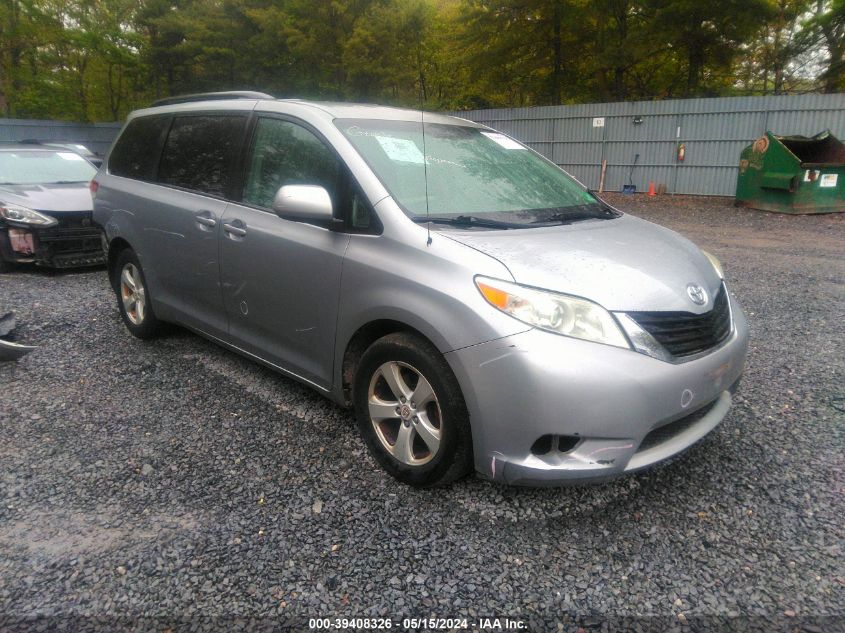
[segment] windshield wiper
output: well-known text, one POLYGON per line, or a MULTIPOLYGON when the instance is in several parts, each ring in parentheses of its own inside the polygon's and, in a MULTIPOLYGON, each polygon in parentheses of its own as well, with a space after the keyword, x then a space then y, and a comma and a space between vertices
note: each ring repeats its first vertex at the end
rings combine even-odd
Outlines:
POLYGON ((582 207, 576 207, 569 211, 558 212, 546 217, 533 220, 532 224, 554 223, 567 224, 589 219, 611 219, 619 216, 608 207, 601 207, 598 209, 590 209, 582 207))
POLYGON ((453 225, 453 226, 508 229, 525 227, 525 224, 520 224, 490 219, 472 215, 459 215, 454 217, 438 216, 417 216, 413 218, 413 222, 424 223, 428 222, 453 225))
POLYGON ((60 181, 55 181, 43 183, 42 184, 52 185, 71 184, 79 184, 89 182, 84 180, 62 180, 60 181))
POLYGON ((568 224, 589 219, 608 219, 612 216, 604 215, 600 215, 593 213, 563 213, 550 216, 545 218, 533 220, 531 224, 557 223, 555 224, 568 224))

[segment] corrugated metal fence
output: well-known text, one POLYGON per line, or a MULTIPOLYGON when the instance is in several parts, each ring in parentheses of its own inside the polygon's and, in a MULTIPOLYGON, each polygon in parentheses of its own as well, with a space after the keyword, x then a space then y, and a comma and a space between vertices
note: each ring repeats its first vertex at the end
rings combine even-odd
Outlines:
POLYGON ((845 94, 822 95, 809 94, 796 96, 745 97, 631 102, 467 111, 449 113, 488 125, 521 141, 561 166, 591 189, 598 189, 602 159, 608 160, 604 190, 618 191, 631 180, 639 192, 646 190, 651 180, 657 185, 664 184, 669 192, 692 194, 734 196, 740 152, 745 146, 768 130, 778 135, 812 135, 829 128, 838 138, 845 138, 845 94), (677 159, 679 144, 685 145, 685 157, 682 162, 677 159))
POLYGON ((44 141, 81 143, 96 153, 105 155, 121 127, 121 123, 107 123, 85 124, 60 121, 40 120, 12 119, 0 118, 0 141, 17 141, 29 139, 44 141))

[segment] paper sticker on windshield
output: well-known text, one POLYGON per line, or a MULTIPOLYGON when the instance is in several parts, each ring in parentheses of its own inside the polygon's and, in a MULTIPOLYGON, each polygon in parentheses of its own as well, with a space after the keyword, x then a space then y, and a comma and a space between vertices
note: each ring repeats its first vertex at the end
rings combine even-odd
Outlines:
POLYGON ((836 187, 838 179, 838 174, 832 173, 834 174, 822 174, 819 180, 819 186, 827 188, 830 187, 836 187))
POLYGON ((377 135, 375 137, 389 158, 394 161, 420 164, 424 164, 424 156, 415 143, 411 140, 377 135))
POLYGON ((72 152, 57 152, 58 156, 65 160, 76 161, 84 161, 84 158, 77 154, 72 152))
POLYGON ((487 132, 483 131, 480 133, 489 138, 501 146, 506 149, 526 149, 526 148, 510 138, 500 133, 494 132, 487 132))

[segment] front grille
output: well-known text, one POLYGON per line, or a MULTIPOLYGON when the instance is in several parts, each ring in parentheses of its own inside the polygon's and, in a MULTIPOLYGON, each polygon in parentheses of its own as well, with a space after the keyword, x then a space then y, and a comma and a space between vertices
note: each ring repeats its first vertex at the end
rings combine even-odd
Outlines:
POLYGON ((41 229, 37 232, 39 242, 44 249, 48 250, 51 255, 78 253, 94 254, 102 251, 102 243, 100 237, 100 229, 91 225, 90 212, 76 212, 64 214, 56 218, 59 222, 58 226, 41 229))
POLYGON ((726 289, 723 284, 719 290, 712 310, 700 315, 687 312, 631 312, 627 314, 657 340, 671 354, 676 357, 688 356, 708 350, 718 345, 727 338, 731 330, 731 320, 726 289))
POLYGON ((652 430, 645 437, 636 451, 641 452, 658 445, 663 444, 693 426, 698 422, 716 405, 717 399, 689 415, 675 421, 652 430))

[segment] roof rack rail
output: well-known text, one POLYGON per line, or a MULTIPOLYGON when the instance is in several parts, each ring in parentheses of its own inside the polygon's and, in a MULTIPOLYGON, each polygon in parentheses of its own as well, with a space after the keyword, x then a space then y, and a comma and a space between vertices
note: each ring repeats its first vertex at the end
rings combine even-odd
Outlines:
POLYGON ((265 93, 254 91, 226 91, 222 92, 213 92, 182 95, 159 99, 151 103, 149 107, 153 107, 200 101, 213 100, 246 99, 254 100, 265 99, 275 99, 275 97, 265 93))

